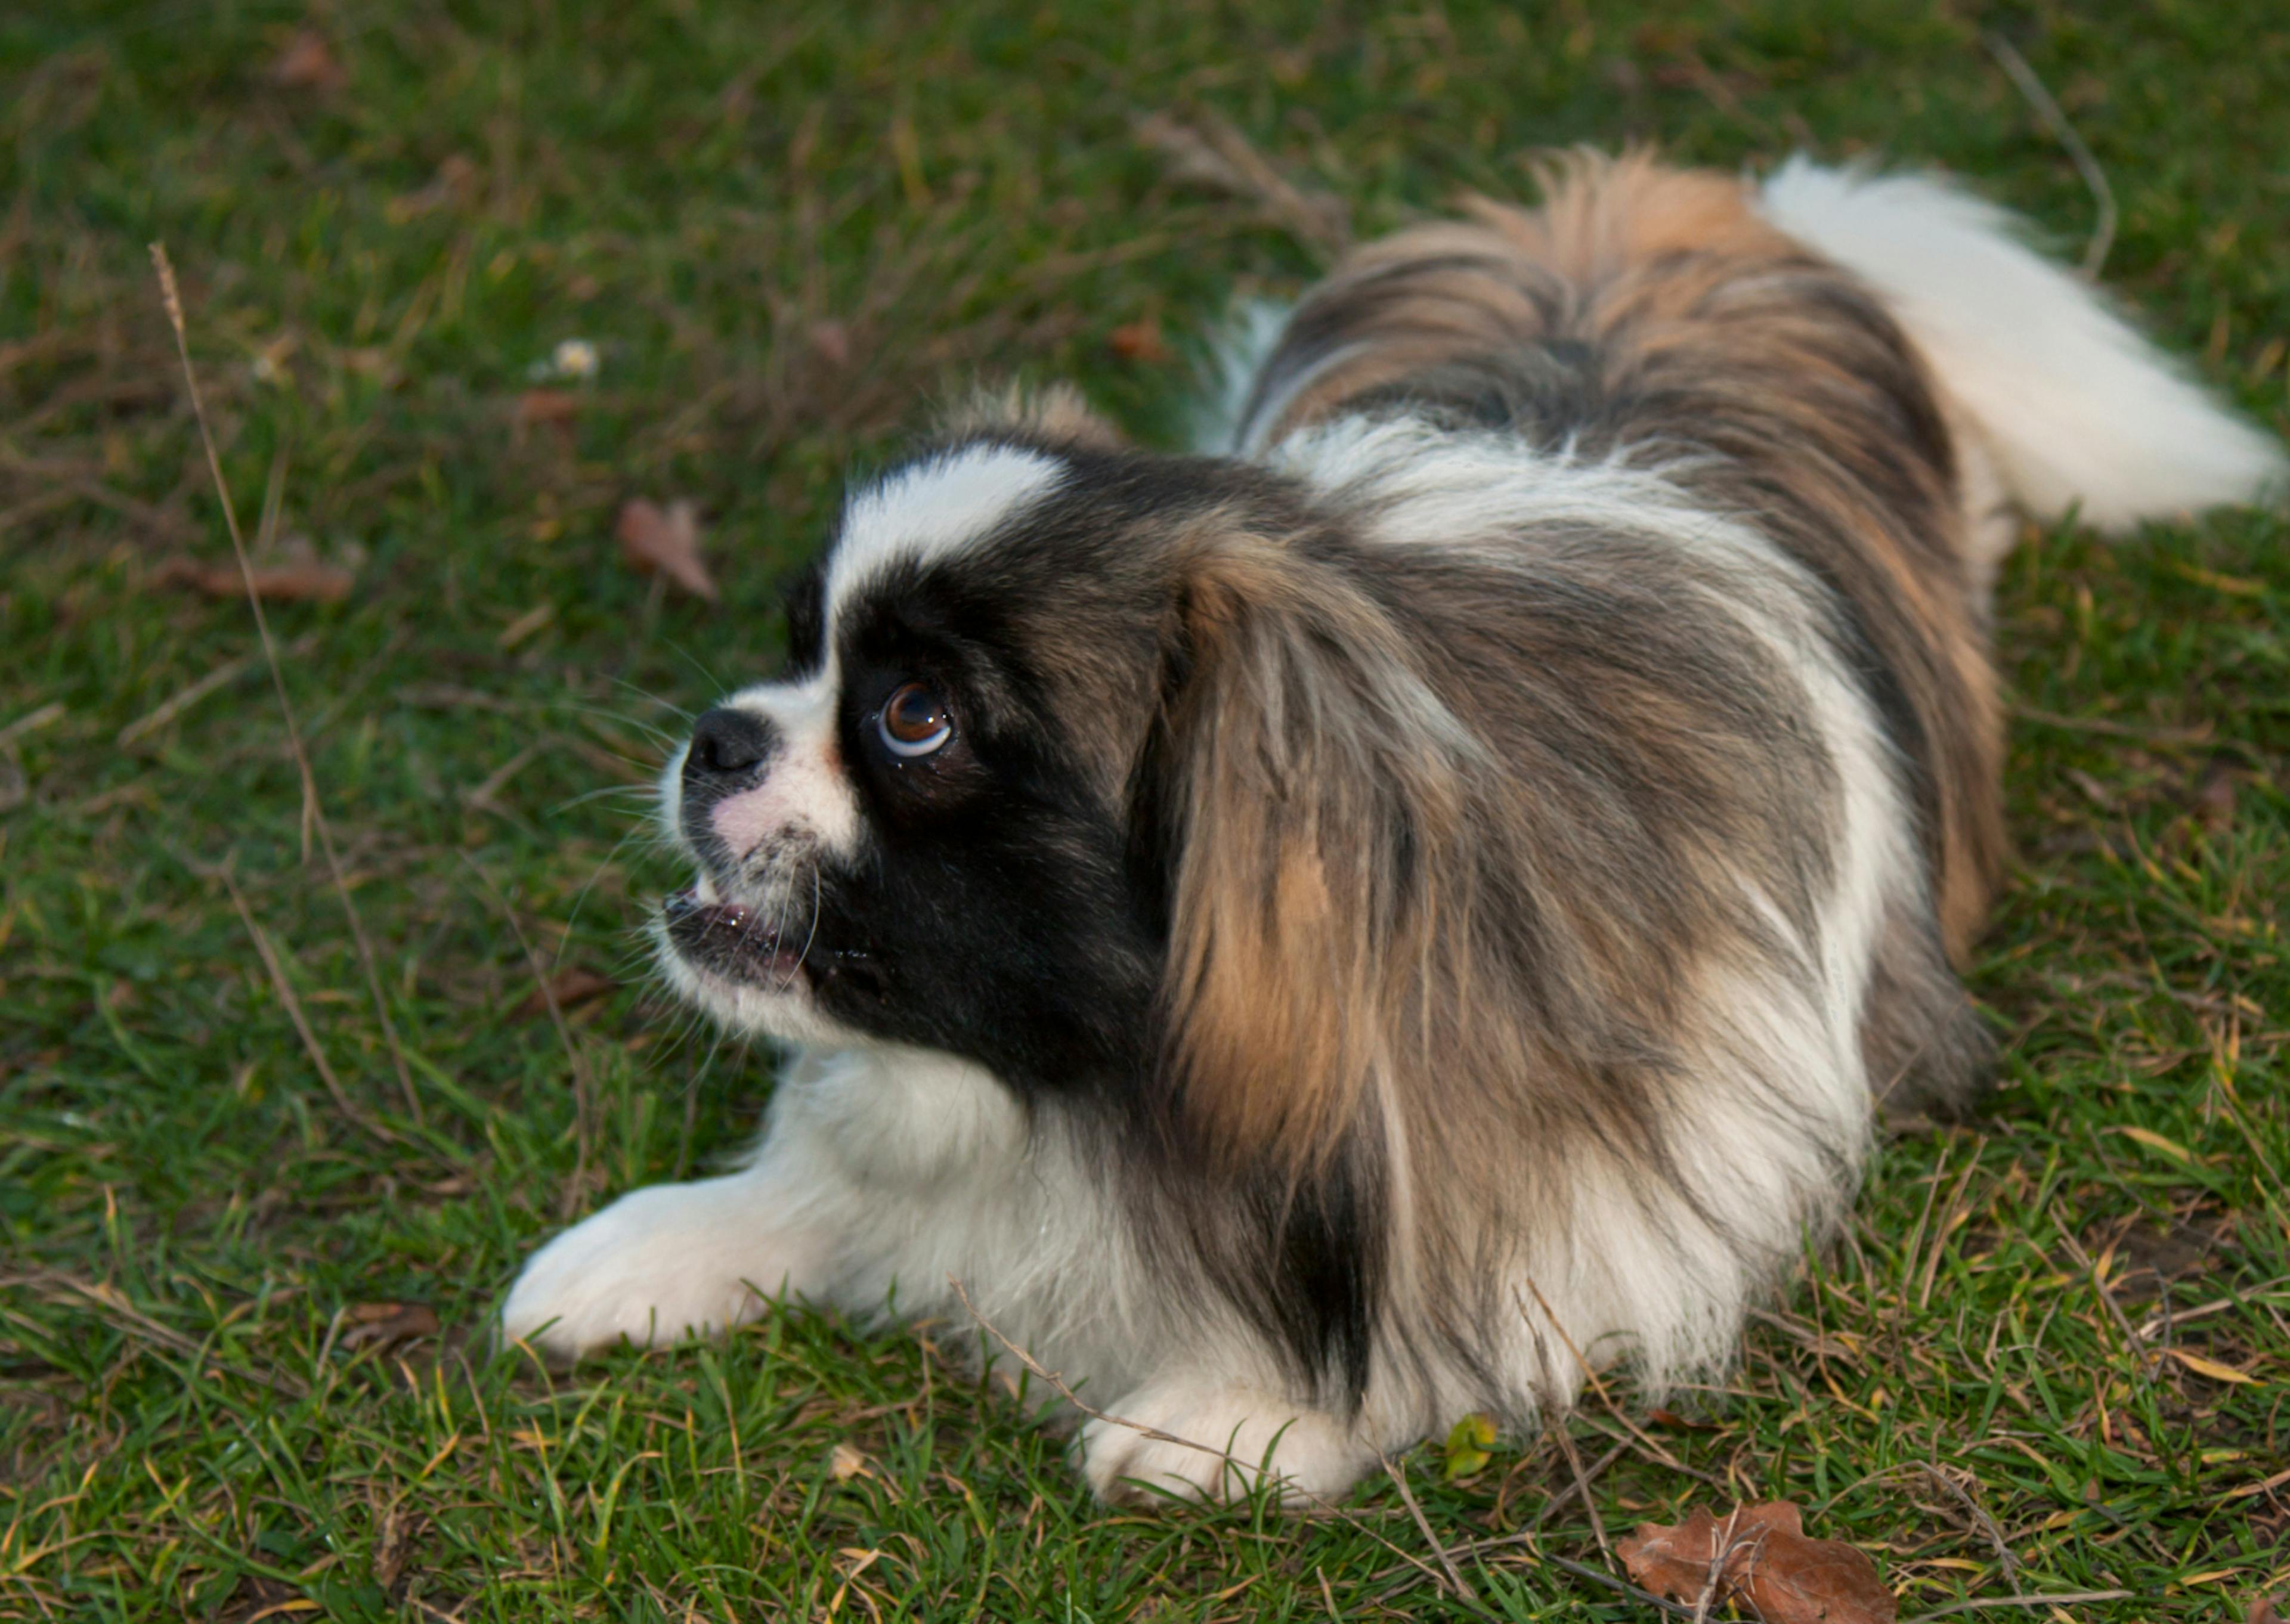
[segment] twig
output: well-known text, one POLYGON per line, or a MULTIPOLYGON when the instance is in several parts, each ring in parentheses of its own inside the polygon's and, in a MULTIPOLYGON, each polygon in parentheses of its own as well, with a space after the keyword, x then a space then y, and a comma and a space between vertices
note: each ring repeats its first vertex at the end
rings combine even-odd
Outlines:
POLYGON ((1403 1476, 1380 1449, 1378 1459, 1417 1528, 1433 1551, 1458 1594, 1472 1604, 1477 1601, 1476 1593, 1464 1579, 1452 1556, 1435 1533, 1403 1476))
POLYGON ((1610 1563, 1613 1559, 1613 1550, 1600 1515, 1590 1492, 1589 1483, 1578 1452, 1561 1416, 1553 1420, 1552 1431, 1574 1477, 1584 1510, 1589 1521, 1594 1538, 1602 1554, 1610 1563))
MULTIPOLYGON (((1737 1542, 1734 1534, 1742 1508, 1737 1505, 1727 1516, 1726 1522, 1712 1543, 1712 1554, 1708 1565, 1702 1587, 1693 1604, 1693 1617, 1695 1624, 1705 1624, 1711 1609, 1723 1594, 1735 1588, 1726 1582, 1726 1571, 1739 1543, 1757 1544, 1757 1540, 1737 1542)), ((1742 1593, 1747 1595, 1747 1585, 1739 1586, 1742 1593)))
POLYGON ((2104 171, 2057 102, 2017 49, 2000 35, 1991 31, 1982 33, 1983 44, 2069 155, 2094 196, 2098 218, 2081 267, 2085 276, 2095 279, 2110 252, 2118 224, 2118 210, 2112 189, 2104 171))
POLYGON ((585 1188, 592 1146, 591 1103, 594 1092, 585 1057, 573 1037, 549 977, 524 932, 515 909, 484 869, 465 853, 461 857, 500 908, 524 957, 567 1055, 572 1075, 575 1110, 576 1165, 560 1196, 560 1219, 570 1219, 585 1188))
POLYGON ((2054 1227, 2071 1258, 2088 1275, 2097 1295, 2125 1338, 2126 1348, 2142 1376, 2150 1376, 2156 1357, 2149 1353, 2144 1338, 2134 1328, 2099 1273, 2097 1266, 2065 1225, 2055 1220, 2054 1227))
MULTIPOLYGON (((424 1123, 424 1110, 385 997, 375 956, 352 897, 320 799, 316 780, 254 579, 250 559, 219 456, 188 349, 186 326, 175 274, 164 245, 155 241, 149 247, 168 318, 173 332, 196 420, 283 717, 302 788, 305 826, 316 830, 334 888, 345 913, 408 1112, 416 1125, 424 1123)), ((283 456, 273 470, 274 492, 283 477, 283 456)))
MULTIPOLYGON (((1215 1457, 1240 1473, 1261 1470, 1261 1466, 1242 1461, 1229 1452, 1101 1410, 1085 1402, 1060 1375, 1050 1371, 1005 1335, 979 1311, 960 1278, 949 1274, 948 1284, 977 1325, 1017 1360, 1027 1371, 1053 1388, 1064 1401, 1083 1415, 1153 1440, 1173 1444, 1215 1457)), ((1392 1541, 1357 1515, 1287 1479, 1286 1485, 1317 1508, 1360 1531, 1438 1585, 1447 1586, 1447 1576, 1392 1541)), ((1492 1620, 1495 1617, 1467 1596, 1457 1598, 1478 1617, 1492 1620)))
POLYGON ((1952 1495, 1962 1506, 1971 1522, 1990 1543, 1998 1556, 2006 1582, 2015 1596, 2022 1594, 2019 1578, 2020 1562, 2012 1550, 2001 1529, 1991 1516, 1974 1500, 1968 1491, 1950 1478, 1935 1461, 1921 1466, 1926 1476, 1952 1495))
MULTIPOLYGON (((1725 1486, 1708 1475, 1687 1466, 1628 1418, 1582 1352, 1560 1322, 1531 1276, 1525 1284, 1548 1320, 1576 1362, 1591 1390, 1597 1394, 1604 1408, 1637 1443, 1666 1467, 1720 1488, 1725 1486)), ((1593 1508, 1591 1515, 1595 1525, 1597 1515, 1593 1508)), ((1524 1316, 1525 1304, 1517 1303, 1524 1316)))
POLYGON ((1548 1495, 1537 1511, 1533 1527, 1539 1529, 1557 1509, 1563 1506, 1567 1499, 1580 1493, 1587 1494, 1589 1484, 1604 1475, 1620 1455, 1631 1446, 1631 1440, 1625 1438, 1617 1443, 1582 1473, 1576 1474, 1572 1481, 1553 1494, 1548 1495))
POLYGON ((1955 1604, 1905 1620, 1902 1624, 1927 1624, 1931 1620, 1967 1612, 1992 1608, 2032 1607, 2122 1599, 2132 1596, 2134 1593, 2126 1589, 2107 1589, 2060 1594, 1972 1599, 1955 1604))
POLYGON ((339 1112, 356 1127, 385 1142, 399 1142, 396 1136, 366 1116, 352 1101, 334 1071, 308 1020, 300 999, 276 952, 236 884, 228 862, 215 868, 252 939, 278 997, 285 1008, 308 1056, 339 1112))
POLYGON ((1545 1553, 1542 1559, 1565 1571, 1607 1587, 1671 1615, 1689 1619, 1695 1617, 1693 1609, 1674 1603, 1599 1569, 1555 1554, 1545 1553))

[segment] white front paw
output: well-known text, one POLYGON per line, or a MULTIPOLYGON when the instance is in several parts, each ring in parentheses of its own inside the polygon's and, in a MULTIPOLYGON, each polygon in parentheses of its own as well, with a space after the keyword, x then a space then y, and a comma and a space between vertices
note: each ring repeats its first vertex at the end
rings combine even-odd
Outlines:
POLYGON ((1307 1510, 1341 1497, 1374 1459, 1374 1452, 1341 1420, 1321 1412, 1304 1409, 1256 1388, 1199 1380, 1171 1379, 1148 1385, 1108 1409, 1117 1420, 1090 1420, 1078 1436, 1084 1473, 1093 1492, 1105 1500, 1151 1500, 1166 1492, 1213 1502, 1245 1497, 1269 1471, 1272 1486, 1289 1509, 1307 1510), (1146 1436, 1141 1427, 1187 1441, 1181 1444, 1146 1436))
POLYGON ((805 1286, 802 1250, 765 1227, 750 1181, 735 1177, 692 1184, 657 1186, 635 1191, 548 1242, 530 1259, 512 1288, 500 1316, 503 1340, 526 1342, 553 1359, 569 1359, 626 1340, 642 1347, 708 1332, 754 1317, 769 1294, 805 1286))

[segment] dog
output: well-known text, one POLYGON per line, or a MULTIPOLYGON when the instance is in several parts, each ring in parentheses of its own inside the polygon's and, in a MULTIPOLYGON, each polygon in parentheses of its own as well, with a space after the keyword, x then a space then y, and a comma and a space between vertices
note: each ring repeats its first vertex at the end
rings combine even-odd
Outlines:
POLYGON ((636 1190, 541 1247, 506 1299, 501 1331, 552 1357, 717 1330, 793 1295, 871 1319, 941 1316, 1024 1355, 1078 1410, 1077 1462, 1098 1494, 1329 1500, 1390 1452, 1478 1410, 1525 1423, 1565 1410, 1592 1369, 1627 1364, 1646 1394, 1726 1364, 1744 1321, 1849 1206, 1880 1108, 1958 1116, 1986 1086, 1993 1044, 1957 978, 2006 860, 1989 590, 2024 514, 2115 529, 2259 495, 2285 461, 1988 204, 1936 178, 1788 163, 1761 184, 1633 156, 1554 159, 1536 209, 1487 203, 1356 251, 1293 308, 1245 323, 1221 425, 1204 455, 1132 450, 1069 390, 991 401, 848 498, 823 560, 789 595, 787 668, 702 715, 661 783, 663 823, 698 873, 653 923, 666 980, 726 1028, 788 1047, 762 1142, 728 1175, 636 1190))

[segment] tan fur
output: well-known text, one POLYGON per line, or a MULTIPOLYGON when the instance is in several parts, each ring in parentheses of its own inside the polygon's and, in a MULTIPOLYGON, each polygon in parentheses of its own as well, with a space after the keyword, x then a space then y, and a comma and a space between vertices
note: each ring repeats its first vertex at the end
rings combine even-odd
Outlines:
POLYGON ((1018 386, 979 390, 942 415, 939 431, 949 439, 977 435, 1009 433, 1096 450, 1115 450, 1125 444, 1119 431, 1093 409, 1077 388, 1059 381, 1033 390, 1018 386))
MULTIPOLYGON (((1866 607, 1899 621, 1898 644, 1884 651, 1902 674, 1935 759, 1934 888, 1949 950, 1960 963, 1983 919, 2006 852, 1998 795, 2002 723, 1984 629, 1971 591, 1966 528, 1986 515, 1966 515, 1953 488, 1934 492, 1942 532, 1904 537, 1900 516, 1871 500, 1858 469, 1891 449, 1841 440, 1832 405, 1870 391, 1838 356, 1836 316, 1806 300, 1761 292, 1761 279, 1815 267, 1805 250, 1756 215, 1745 184, 1726 176, 1669 169, 1642 152, 1616 158, 1571 153, 1545 165, 1546 201, 1534 211, 1481 199, 1469 204, 1472 220, 1420 226, 1349 256, 1304 307, 1341 324, 1347 348, 1341 358, 1316 371, 1268 432, 1274 440, 1360 397, 1439 367, 1556 339, 1595 345, 1609 391, 1658 388, 1706 403, 1707 412, 1681 412, 1673 447, 1692 452, 1735 414, 1744 423, 1734 465, 1689 479, 1721 508, 1758 504, 1758 487, 1779 484, 1823 523, 1828 550, 1851 570, 1871 573, 1866 607)), ((1666 423, 1655 420, 1637 430, 1659 452, 1666 423)), ((1848 274, 1821 265, 1819 274, 1848 284, 1848 274)))
POLYGON ((1180 805, 1185 828, 1214 835, 1188 840, 1177 880, 1168 985, 1181 1048, 1175 1057, 1180 1107, 1213 1155, 1302 1165, 1323 1156, 1354 1122, 1370 1081, 1389 1060, 1384 1044, 1405 1025, 1403 1002, 1437 932, 1428 898, 1403 896, 1378 861, 1378 820, 1407 807, 1431 858, 1455 839, 1459 794, 1444 749, 1456 731, 1414 672, 1388 620, 1369 602, 1297 565, 1285 540, 1205 524, 1197 533, 1184 577, 1185 630, 1196 671, 1167 723, 1181 744, 1180 805))

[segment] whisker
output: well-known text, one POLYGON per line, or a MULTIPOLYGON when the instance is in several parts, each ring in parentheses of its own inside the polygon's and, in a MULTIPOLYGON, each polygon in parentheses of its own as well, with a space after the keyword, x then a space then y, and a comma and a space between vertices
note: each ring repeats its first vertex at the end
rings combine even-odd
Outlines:
POLYGON ((779 989, 783 993, 792 987, 797 977, 800 975, 815 940, 822 909, 821 890, 819 867, 815 861, 813 866, 813 898, 811 922, 805 943, 789 971, 787 980, 779 989))

